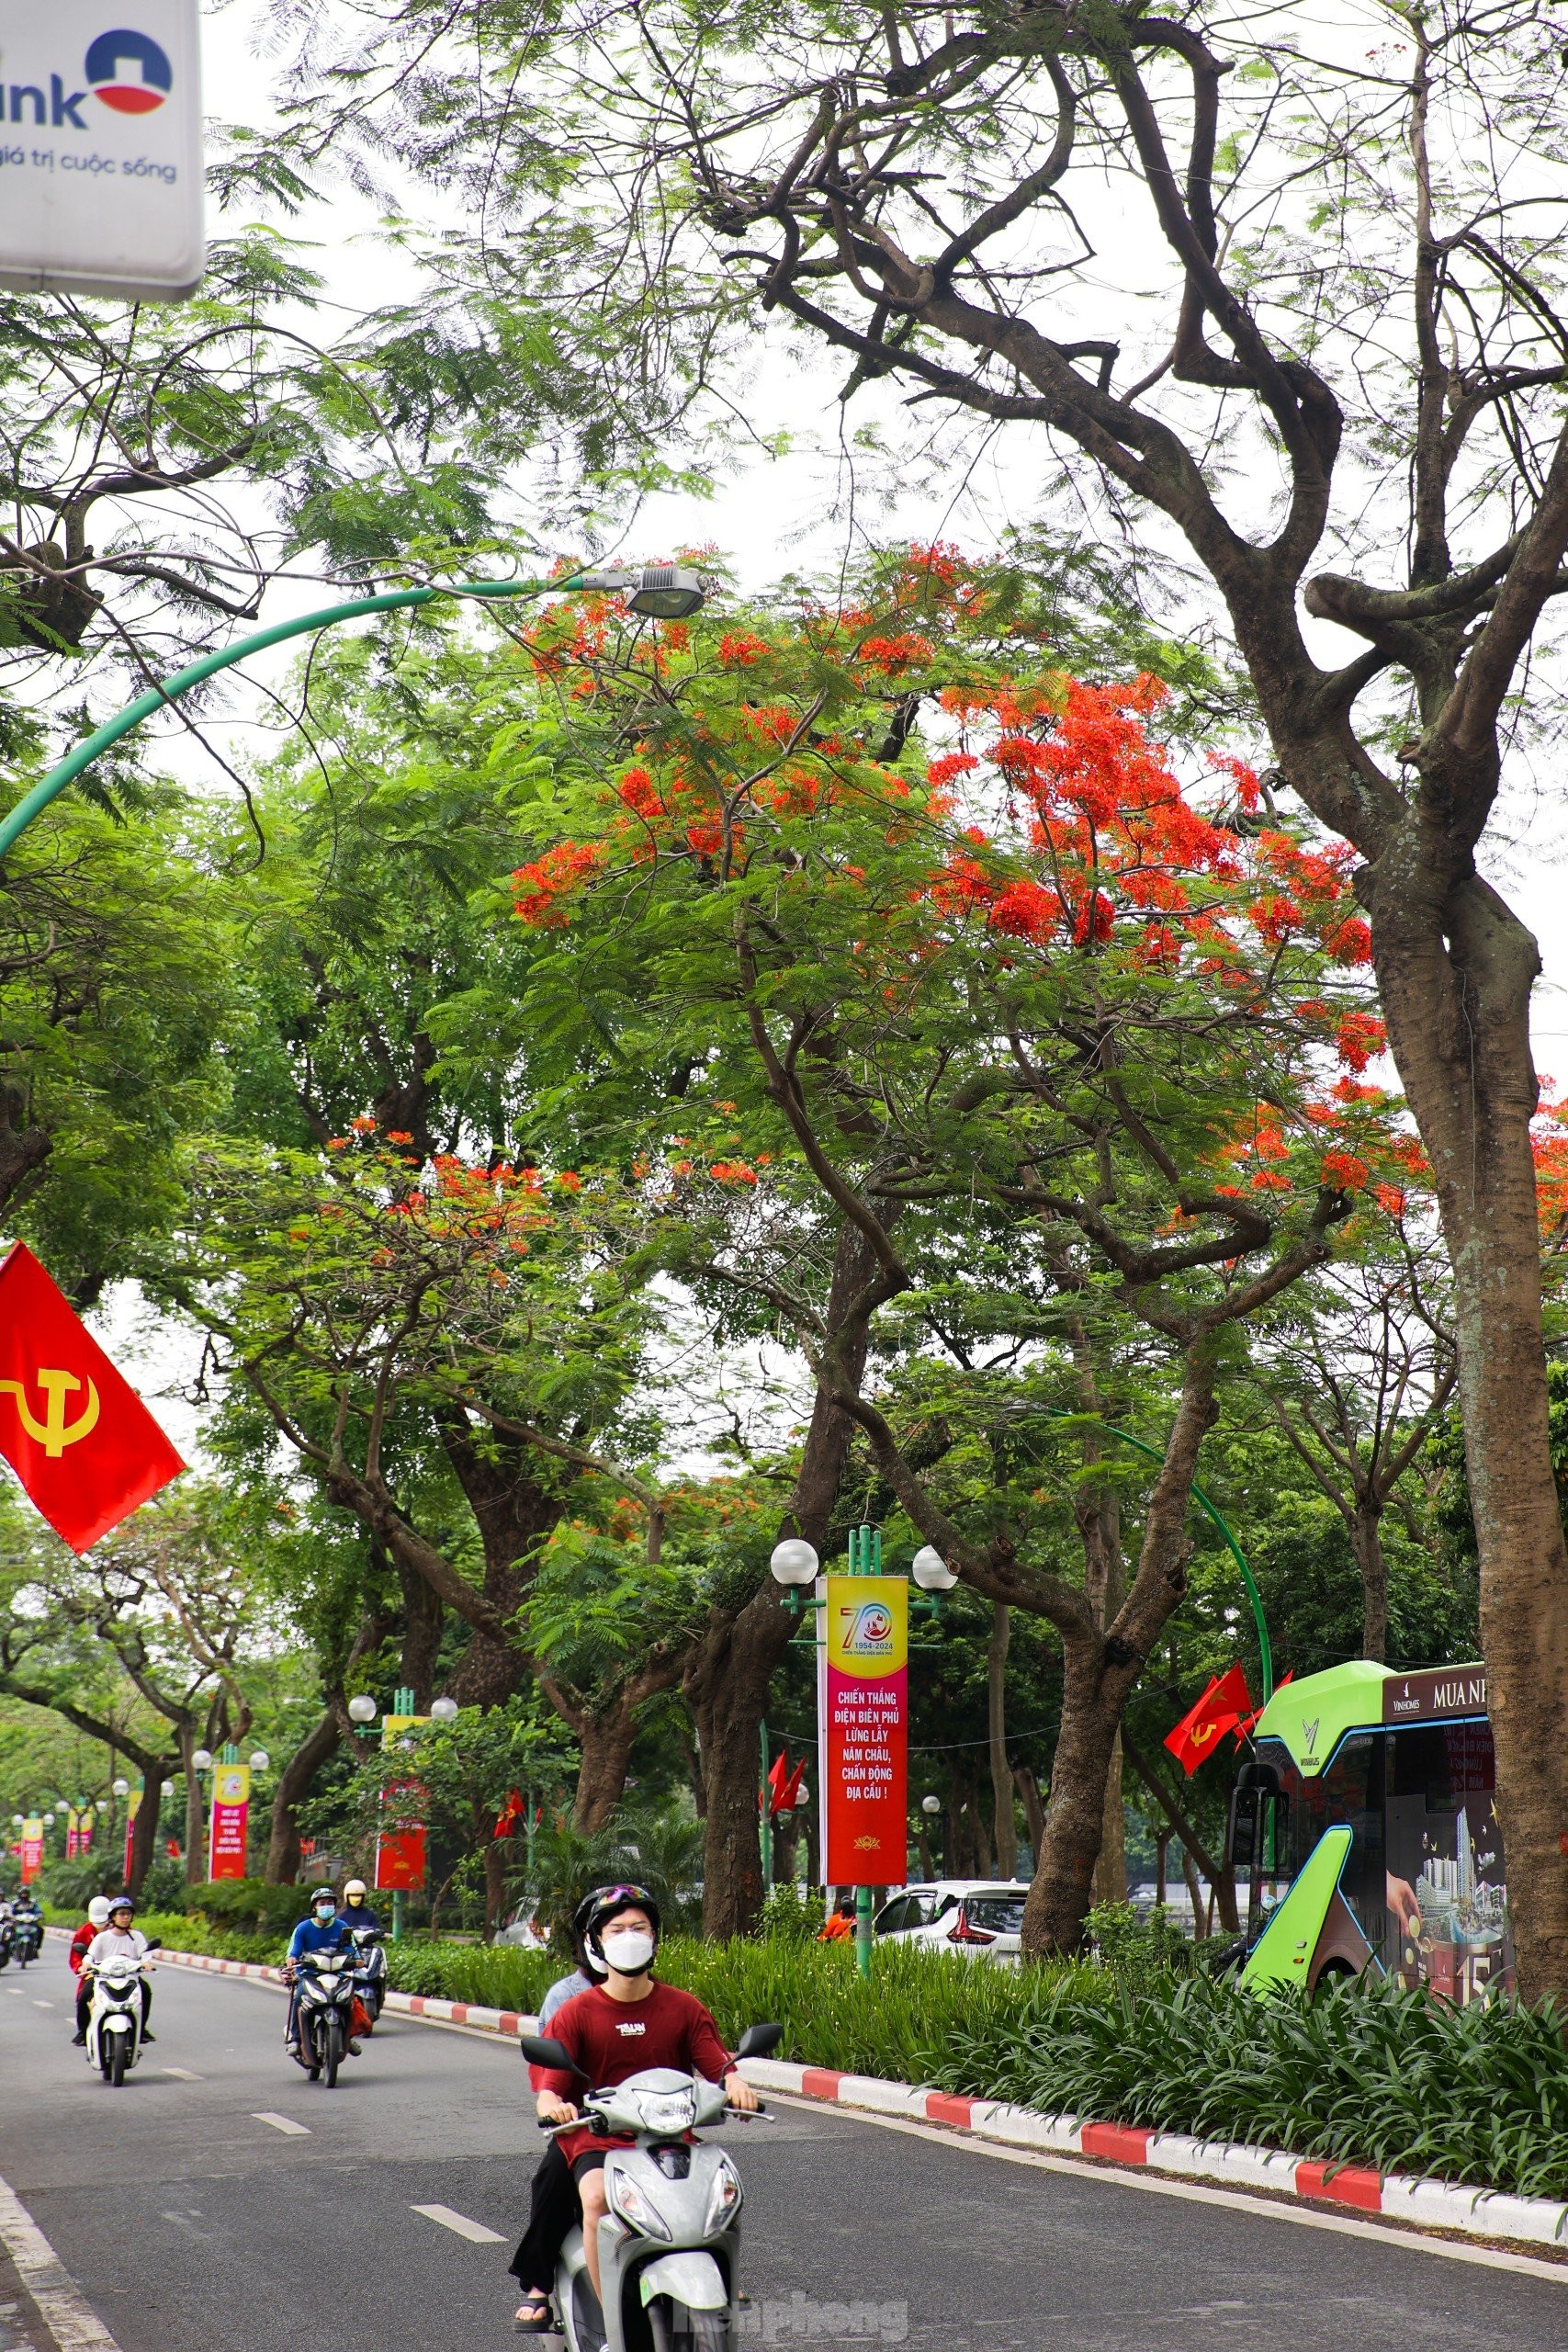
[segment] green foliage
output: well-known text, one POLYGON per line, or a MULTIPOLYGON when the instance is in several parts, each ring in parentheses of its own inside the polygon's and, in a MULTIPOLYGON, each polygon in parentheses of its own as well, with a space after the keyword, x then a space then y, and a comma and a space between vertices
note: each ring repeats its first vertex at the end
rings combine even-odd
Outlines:
POLYGON ((1025 1978, 1014 2017, 959 2025, 931 2071, 941 2086, 1113 2121, 1284 2148, 1300 2154, 1541 2195, 1568 2196, 1568 2057, 1560 2013, 1499 2003, 1455 2008, 1399 1988, 1354 1983, 1260 2000, 1226 1980, 1155 1981, 1141 1991, 1102 1977, 1100 1997, 1085 1999, 1081 1981, 1038 1973, 1032 2000, 1025 1978))
POLYGON ((695 1928, 701 1911, 697 1888, 702 1864, 701 1826, 670 1812, 657 1813, 626 1804, 604 1830, 587 1836, 576 1830, 566 1817, 542 1823, 535 1837, 532 1865, 513 1873, 516 1898, 530 1901, 540 1924, 550 1935, 558 1973, 570 1955, 570 1925, 578 1903, 595 1886, 625 1879, 647 1886, 660 1903, 667 1934, 695 1928))
POLYGON ((826 1920, 826 1903, 821 1892, 791 1883, 777 1883, 765 1894, 761 1916, 761 1930, 764 1939, 806 1946, 815 1940, 826 1920))
POLYGON ((311 1889, 298 1885, 273 1885, 256 1879, 209 1882, 186 1889, 182 1908, 216 1931, 266 1938, 287 1937, 307 1912, 311 1889))
POLYGON ((1179 1981, 1192 1974, 1200 1963, 1201 1947, 1186 1936, 1164 1905, 1156 1905, 1145 1915, 1130 1903, 1102 1903, 1090 1908, 1084 1922, 1086 1935, 1100 1963, 1120 1985, 1145 1984, 1161 1976, 1179 1981))

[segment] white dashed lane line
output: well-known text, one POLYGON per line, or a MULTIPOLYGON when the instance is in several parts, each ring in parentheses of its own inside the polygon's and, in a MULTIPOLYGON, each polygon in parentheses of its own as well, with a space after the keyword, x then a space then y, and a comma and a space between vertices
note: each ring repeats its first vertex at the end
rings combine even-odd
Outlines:
POLYGON ((252 2120, 259 2120, 283 2134, 292 2136, 310 2136, 310 2128, 277 2112, 268 2111, 254 2111, 252 2120))
POLYGON ((477 2245, 504 2243, 500 2233, 443 2204, 412 2205, 411 2210, 477 2245))
POLYGON ((164 2064, 159 2071, 164 2075, 186 2082, 197 2082, 206 2078, 202 2075, 181 2067, 164 2064))

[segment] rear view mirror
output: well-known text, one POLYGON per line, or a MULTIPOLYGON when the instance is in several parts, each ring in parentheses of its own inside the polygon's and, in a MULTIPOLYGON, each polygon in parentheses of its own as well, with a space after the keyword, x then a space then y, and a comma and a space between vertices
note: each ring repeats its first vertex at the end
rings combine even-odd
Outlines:
POLYGON ((162 1939, 157 1937, 147 1939, 147 1951, 161 1951, 164 1947, 162 1939))
POLYGON ((738 2059, 768 2057, 784 2039, 784 2027, 778 2023, 759 2023, 746 2030, 738 2045, 736 2054, 738 2059))
POLYGON ((531 2064, 554 2071, 580 2075, 581 2071, 562 2044, 552 2037, 525 2033, 519 2036, 519 2043, 524 2056, 531 2064))

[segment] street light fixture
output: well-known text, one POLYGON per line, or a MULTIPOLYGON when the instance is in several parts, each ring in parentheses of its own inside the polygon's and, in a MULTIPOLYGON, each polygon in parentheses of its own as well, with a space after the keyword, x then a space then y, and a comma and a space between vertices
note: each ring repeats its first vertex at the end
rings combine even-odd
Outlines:
POLYGON ((686 618, 701 608, 706 597, 698 574, 687 569, 671 565, 644 566, 640 571, 611 570, 580 574, 577 584, 584 589, 627 593, 629 609, 644 616, 670 619, 686 618))
POLYGON ((271 1758, 265 1749, 259 1747, 252 1752, 249 1760, 251 1769, 257 1773, 265 1773, 268 1769, 271 1758))
POLYGON ((351 1719, 356 1725, 367 1727, 375 1722, 378 1711, 377 1703, 373 1697, 365 1692, 350 1698, 347 1702, 347 1712, 351 1719))
POLYGON ((111 1783, 111 1792, 118 1798, 124 1798, 130 1793, 130 1783, 125 1778, 118 1778, 111 1783))
POLYGON ((771 1555, 770 1570, 774 1581, 781 1587, 784 1605, 791 1614, 798 1614, 807 1605, 807 1589, 814 1585, 819 1572, 819 1557, 814 1546, 803 1538, 789 1538, 779 1542, 771 1555))
POLYGON ((927 1815, 933 1818, 939 1815, 942 1810, 942 1800, 933 1793, 928 1793, 921 1801, 921 1810, 927 1815))
POLYGON ((448 1695, 434 1699, 431 1707, 431 1717, 434 1722, 445 1725, 457 1722, 459 1712, 458 1703, 448 1695))
POLYGON ((214 1760, 211 1752, 201 1747, 193 1752, 191 1761, 193 1769, 198 1772, 204 1772, 211 1768, 214 1760))

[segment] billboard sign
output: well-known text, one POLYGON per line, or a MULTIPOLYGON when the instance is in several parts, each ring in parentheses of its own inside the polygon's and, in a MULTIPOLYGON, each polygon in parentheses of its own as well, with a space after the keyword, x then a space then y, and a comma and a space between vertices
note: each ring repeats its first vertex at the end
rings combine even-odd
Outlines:
POLYGON ((0 0, 0 285, 28 291, 55 289, 144 299, 177 299, 195 291, 205 264, 197 0, 0 0))
POLYGON ((41 1874, 44 1854, 44 1827, 41 1816, 30 1815, 26 1818, 21 1835, 20 1856, 21 1881, 24 1885, 30 1883, 41 1874))
POLYGON ((822 1883, 826 1885, 902 1885, 907 1874, 908 1622, 908 1584, 904 1577, 846 1575, 825 1578, 825 1640, 818 1651, 818 1729, 822 1883))

